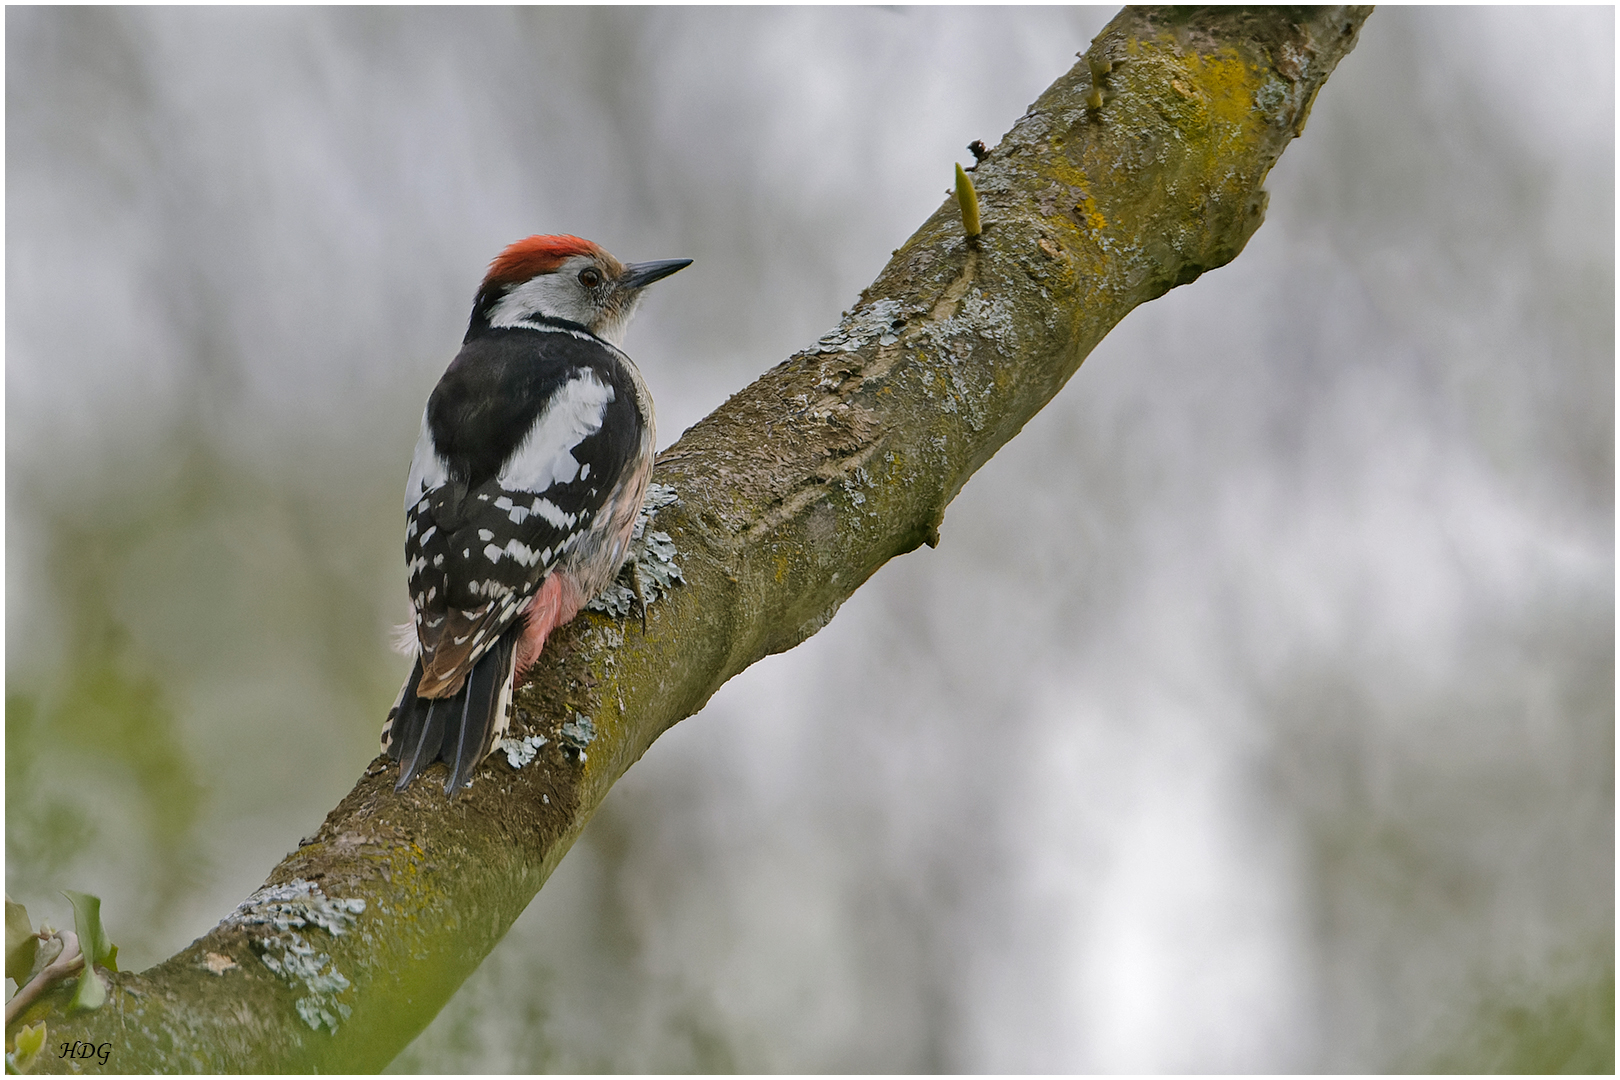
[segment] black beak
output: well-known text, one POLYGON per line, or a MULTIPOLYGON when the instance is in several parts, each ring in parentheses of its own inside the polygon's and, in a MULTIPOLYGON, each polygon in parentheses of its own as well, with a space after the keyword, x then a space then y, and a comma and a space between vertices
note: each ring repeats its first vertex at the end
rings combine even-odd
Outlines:
POLYGON ((617 286, 622 289, 639 289, 681 270, 693 262, 689 259, 676 259, 630 264, 625 267, 625 273, 618 279, 617 286))

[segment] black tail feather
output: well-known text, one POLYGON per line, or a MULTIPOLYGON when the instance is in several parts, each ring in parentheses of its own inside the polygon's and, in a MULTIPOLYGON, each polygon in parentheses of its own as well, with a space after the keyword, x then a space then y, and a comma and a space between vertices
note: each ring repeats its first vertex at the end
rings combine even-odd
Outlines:
POLYGON ((465 787, 493 744, 495 731, 501 718, 496 715, 503 683, 510 681, 512 653, 515 643, 513 635, 503 636, 474 667, 463 690, 462 721, 457 739, 452 740, 448 731, 443 756, 450 769, 450 776, 445 790, 451 794, 465 787))
POLYGON ((472 776, 492 747, 497 732, 505 727, 503 711, 506 685, 511 680, 515 638, 511 633, 504 635, 475 664, 457 695, 440 699, 422 699, 415 694, 422 670, 418 660, 385 729, 386 751, 389 757, 402 763, 395 791, 402 790, 426 767, 441 759, 449 767, 444 791, 453 797, 469 784, 472 776))
POLYGON ((460 714, 459 723, 445 732, 439 757, 446 763, 448 770, 445 786, 445 793, 453 797, 461 789, 462 781, 460 776, 465 755, 466 745, 472 737, 474 725, 469 723, 469 715, 473 700, 478 695, 474 680, 478 673, 476 665, 474 671, 470 674, 466 685, 458 696, 460 700, 460 714))
POLYGON ((446 714, 450 712, 448 701, 418 698, 415 703, 418 722, 414 725, 416 738, 414 744, 407 738, 403 750, 410 755, 408 763, 402 753, 401 762, 401 774, 396 786, 395 791, 402 790, 423 769, 441 756, 440 745, 446 725, 446 714))

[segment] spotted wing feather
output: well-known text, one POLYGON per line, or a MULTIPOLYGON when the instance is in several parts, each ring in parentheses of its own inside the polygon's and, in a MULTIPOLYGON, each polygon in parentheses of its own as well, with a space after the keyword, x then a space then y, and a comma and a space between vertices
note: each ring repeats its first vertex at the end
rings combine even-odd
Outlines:
POLYGON ((496 331, 466 344, 431 397, 408 492, 406 556, 423 666, 418 695, 433 698, 457 693, 477 660, 511 628, 547 574, 589 542, 639 447, 641 423, 630 378, 609 347, 586 334, 556 328, 496 331))

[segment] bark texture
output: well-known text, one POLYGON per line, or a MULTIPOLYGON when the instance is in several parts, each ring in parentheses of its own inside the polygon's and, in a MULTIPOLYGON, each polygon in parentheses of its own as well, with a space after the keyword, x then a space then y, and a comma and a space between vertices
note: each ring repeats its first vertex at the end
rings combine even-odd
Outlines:
POLYGON ((826 624, 844 600, 887 560, 936 539, 945 508, 964 483, 1060 389, 1099 340, 1134 307, 1235 258, 1263 218, 1266 174, 1305 122, 1317 91, 1353 43, 1369 8, 1125 9, 1032 107, 975 170, 983 234, 970 246, 952 197, 907 241, 836 329, 746 387, 661 456, 654 479, 679 495, 649 526, 670 534, 685 581, 650 608, 646 625, 587 614, 555 636, 519 700, 512 734, 545 736, 535 760, 515 769, 497 752, 462 798, 449 803, 431 774, 396 796, 393 769, 376 760, 317 833, 271 872, 265 886, 205 937, 145 973, 110 975, 111 993, 99 1012, 67 1016, 67 987, 41 998, 20 1019, 50 1024, 40 1070, 352 1071, 381 1069, 429 1022, 533 898, 612 785, 664 730, 698 710, 727 679, 766 655, 791 648, 826 624), (113 1046, 109 1062, 56 1057, 56 1049, 75 1040, 113 1046))

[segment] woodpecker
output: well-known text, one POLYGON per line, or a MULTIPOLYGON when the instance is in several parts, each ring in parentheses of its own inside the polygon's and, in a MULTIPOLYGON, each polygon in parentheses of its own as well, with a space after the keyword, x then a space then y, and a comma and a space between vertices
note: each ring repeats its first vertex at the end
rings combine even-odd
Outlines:
POLYGON ((624 562, 652 467, 655 434, 653 402, 640 371, 619 346, 645 287, 691 264, 685 259, 624 265, 598 245, 574 236, 536 236, 517 241, 495 257, 476 296, 462 347, 429 397, 405 488, 406 557, 412 617, 409 648, 416 661, 382 730, 383 751, 399 763, 398 791, 435 760, 448 765, 445 793, 455 796, 507 727, 513 687, 539 656, 550 631, 567 622, 614 578, 624 562))

